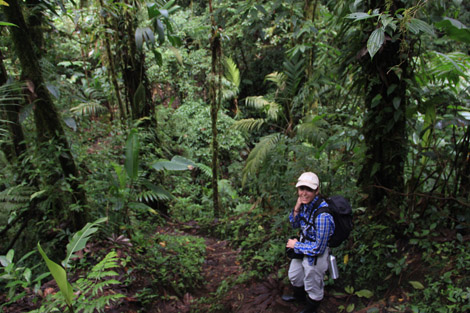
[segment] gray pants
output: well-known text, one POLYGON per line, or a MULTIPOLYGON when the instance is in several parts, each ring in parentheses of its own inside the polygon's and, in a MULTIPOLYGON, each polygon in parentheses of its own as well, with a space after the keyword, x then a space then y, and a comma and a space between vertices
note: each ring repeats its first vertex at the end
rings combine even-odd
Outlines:
POLYGON ((327 249, 322 255, 318 255, 316 264, 309 265, 308 258, 306 256, 302 259, 292 259, 289 270, 288 275, 290 281, 293 286, 298 287, 304 286, 305 290, 310 298, 316 301, 322 300, 324 296, 324 278, 325 274, 328 269, 328 258, 329 254, 327 249))

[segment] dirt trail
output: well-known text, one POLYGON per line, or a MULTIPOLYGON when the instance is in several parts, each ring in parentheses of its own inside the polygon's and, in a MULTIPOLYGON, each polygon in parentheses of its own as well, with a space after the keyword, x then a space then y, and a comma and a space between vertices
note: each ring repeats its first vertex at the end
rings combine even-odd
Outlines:
MULTIPOLYGON (((200 236, 195 228, 186 228, 185 233, 203 238, 206 243, 206 258, 203 269, 204 285, 199 289, 185 295, 182 299, 159 306, 157 312, 178 313, 203 312, 228 312, 257 313, 266 312, 279 313, 298 312, 302 311, 302 306, 281 301, 281 296, 288 287, 281 281, 270 277, 264 282, 252 280, 246 283, 234 285, 236 278, 243 274, 243 270, 237 259, 240 252, 232 249, 227 241, 220 241, 214 238, 200 236), (230 286, 227 290, 217 293, 218 289, 224 282, 230 286)), ((319 313, 332 312, 337 312, 337 305, 332 302, 333 308, 329 305, 326 298, 319 313)))

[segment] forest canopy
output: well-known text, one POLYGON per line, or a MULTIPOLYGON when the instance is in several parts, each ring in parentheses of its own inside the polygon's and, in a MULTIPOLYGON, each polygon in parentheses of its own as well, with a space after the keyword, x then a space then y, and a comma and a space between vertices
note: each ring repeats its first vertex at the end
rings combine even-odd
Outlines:
POLYGON ((322 196, 342 195, 352 203, 354 228, 347 241, 332 250, 338 261, 340 279, 325 277, 326 297, 318 312, 465 312, 470 310, 470 243, 470 3, 460 0, 283 0, 200 1, 196 0, 108 1, 0 0, 0 238, 0 311, 9 312, 130 312, 288 312, 290 308, 279 304, 280 293, 288 286, 285 241, 295 234, 287 221, 296 200, 295 182, 301 173, 310 171, 318 174, 322 196))

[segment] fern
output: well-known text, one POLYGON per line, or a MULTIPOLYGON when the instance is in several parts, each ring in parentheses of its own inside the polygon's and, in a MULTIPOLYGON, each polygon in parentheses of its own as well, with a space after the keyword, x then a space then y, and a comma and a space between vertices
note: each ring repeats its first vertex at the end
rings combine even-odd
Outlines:
POLYGON ((99 113, 106 112, 108 109, 104 106, 94 100, 89 100, 91 101, 81 103, 81 104, 70 109, 70 111, 76 115, 77 116, 84 117, 82 116, 98 115, 99 113))
POLYGON ((232 83, 236 88, 239 88, 241 80, 239 69, 237 67, 234 61, 230 58, 226 58, 225 61, 225 75, 226 79, 232 83))
MULTIPOLYGON (((119 267, 119 259, 115 251, 111 251, 97 264, 91 269, 86 278, 80 278, 73 284, 73 288, 78 291, 79 296, 74 301, 74 312, 104 312, 107 307, 125 296, 110 289, 113 285, 122 284, 118 280, 111 278, 119 275, 114 269, 119 267)), ((59 292, 48 296, 40 308, 31 312, 37 313, 50 312, 65 311, 66 303, 62 293, 59 292)))
POLYGON ((270 102, 265 98, 262 96, 250 96, 252 97, 247 97, 245 100, 246 105, 253 107, 257 109, 263 109, 268 106, 270 102))
POLYGON ((286 76, 284 73, 274 72, 267 75, 266 74, 265 80, 270 81, 275 83, 278 88, 278 89, 283 90, 285 89, 286 77, 286 76))
POLYGON ((259 119, 249 118, 247 119, 243 119, 235 122, 232 126, 234 129, 247 132, 252 131, 255 129, 259 130, 261 126, 265 123, 265 119, 259 119))
POLYGON ((37 190, 32 187, 21 185, 15 185, 4 190, 0 192, 0 211, 9 212, 15 212, 28 206, 30 202, 32 194, 37 190))
POLYGON ((256 173, 263 163, 267 156, 273 149, 279 141, 281 137, 281 133, 275 133, 262 137, 258 143, 249 154, 245 167, 243 170, 242 183, 243 185, 245 182, 247 177, 251 174, 256 173))

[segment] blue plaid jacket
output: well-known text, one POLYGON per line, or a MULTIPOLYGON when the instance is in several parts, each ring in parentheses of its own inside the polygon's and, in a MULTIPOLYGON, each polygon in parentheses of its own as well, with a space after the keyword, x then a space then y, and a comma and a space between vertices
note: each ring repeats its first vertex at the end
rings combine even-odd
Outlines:
POLYGON ((327 247, 328 241, 330 237, 334 232, 335 227, 333 217, 328 213, 320 213, 314 222, 313 220, 314 212, 319 208, 329 206, 323 199, 317 209, 313 204, 318 200, 319 196, 316 196, 311 203, 301 205, 300 212, 294 218, 293 209, 290 215, 289 219, 294 229, 300 228, 301 232, 301 240, 295 244, 294 251, 297 253, 302 253, 308 256, 309 263, 311 266, 314 262, 316 255, 320 255, 324 253, 327 247), (315 223, 315 227, 308 225, 315 223))

